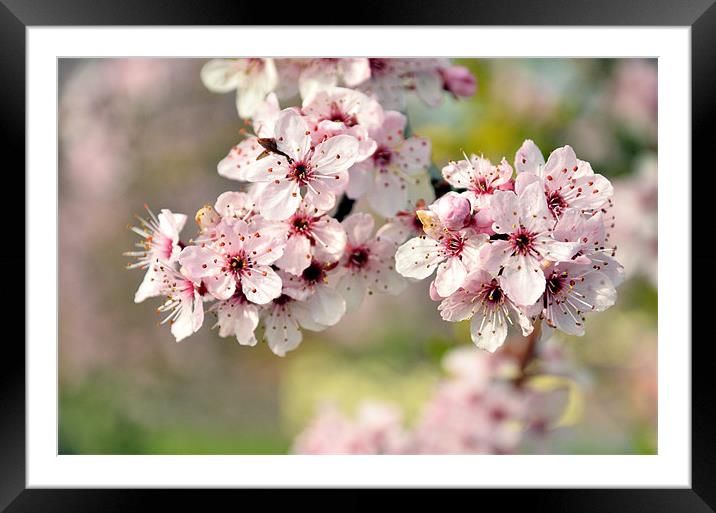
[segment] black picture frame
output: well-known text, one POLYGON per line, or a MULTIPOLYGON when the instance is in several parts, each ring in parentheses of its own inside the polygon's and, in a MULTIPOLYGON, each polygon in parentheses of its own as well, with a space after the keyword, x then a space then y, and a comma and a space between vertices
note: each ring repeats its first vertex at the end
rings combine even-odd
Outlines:
MULTIPOLYGON (((18 171, 25 168, 25 75, 26 27, 48 25, 226 25, 335 24, 338 19, 357 25, 592 25, 691 26, 692 114, 692 169, 711 171, 710 129, 716 121, 716 7, 713 0, 670 1, 666 0, 601 1, 587 0, 510 0, 461 2, 457 0, 424 0, 402 4, 373 0, 364 0, 352 17, 338 15, 343 8, 335 2, 281 6, 281 17, 257 3, 216 1, 66 0, 0 0, 0 60, 4 77, 0 95, 2 118, 0 129, 6 159, 4 203, 7 229, 12 229, 12 251, 0 251, 0 263, 12 272, 5 273, 5 316, 14 319, 25 289, 19 269, 26 269, 24 243, 17 242, 19 212, 23 212, 23 233, 25 237, 24 213, 24 175, 18 171)), ((135 511, 154 508, 205 512, 208 496, 230 499, 237 508, 247 498, 264 499, 272 490, 135 490, 25 489, 25 351, 20 338, 5 333, 0 382, 0 510, 11 512, 135 511)), ((716 396, 713 392, 709 337, 699 337, 696 322, 684 327, 684 339, 666 343, 688 343, 690 338, 699 342, 692 344, 692 489, 485 490, 454 491, 451 501, 465 499, 465 494, 480 494, 500 501, 500 508, 524 505, 550 512, 703 512, 716 510, 716 444, 711 440, 716 432, 716 396)), ((708 270, 714 259, 709 255, 708 186, 692 187, 692 267, 698 272, 698 286, 691 289, 692 320, 708 317, 710 301, 699 301, 698 292, 716 290, 716 279, 708 270)), ((350 491, 351 499, 335 499, 350 507, 370 507, 377 499, 378 491, 350 491)), ((674 185, 678 187, 680 173, 688 172, 689 158, 684 155, 684 170, 659 170, 675 174, 674 185)), ((326 491, 315 504, 335 504, 332 491, 326 491)), ((425 501, 425 491, 414 490, 410 497, 425 501)), ((686 232, 673 243, 687 243, 686 232)), ((307 491, 295 491, 294 495, 307 495, 307 491)), ((688 280, 684 267, 678 271, 688 280)))

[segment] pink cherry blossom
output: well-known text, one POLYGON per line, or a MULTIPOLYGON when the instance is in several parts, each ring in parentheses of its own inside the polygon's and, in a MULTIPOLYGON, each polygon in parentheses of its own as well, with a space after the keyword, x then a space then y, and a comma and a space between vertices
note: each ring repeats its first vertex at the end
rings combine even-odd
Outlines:
POLYGON ((298 301, 303 301, 306 308, 310 313, 311 319, 317 324, 325 327, 337 324, 346 312, 346 303, 341 294, 335 290, 340 277, 337 271, 337 262, 327 263, 314 259, 303 271, 299 277, 286 273, 281 273, 283 284, 283 293, 298 301))
POLYGON ((162 313, 170 312, 160 324, 169 323, 171 327, 171 331, 177 342, 182 340, 199 330, 203 324, 204 316, 203 300, 202 296, 204 291, 200 280, 188 276, 160 263, 154 263, 155 272, 160 284, 160 294, 167 297, 166 301, 156 310, 162 313))
POLYGON ((263 101, 267 95, 275 89, 278 83, 278 76, 273 59, 243 58, 241 59, 215 59, 210 61, 202 68, 201 77, 204 84, 211 92, 225 93, 233 90, 237 90, 237 110, 241 118, 251 118, 254 114, 256 105, 263 101))
POLYGON ((538 182, 544 191, 549 209, 554 217, 559 217, 563 211, 569 208, 592 212, 603 206, 613 196, 613 188, 609 180, 593 171, 589 163, 577 159, 573 149, 569 146, 558 148, 551 153, 546 163, 538 147, 530 140, 526 140, 515 155, 515 166, 519 172, 514 186, 517 193, 533 182, 538 182))
POLYGON ((340 261, 339 268, 342 276, 338 289, 346 299, 348 310, 354 310, 361 304, 366 293, 370 295, 375 292, 396 295, 403 291, 408 284, 395 270, 395 263, 394 259, 396 244, 391 237, 381 238, 380 230, 373 236, 374 224, 373 217, 365 213, 355 213, 346 218, 342 223, 347 235, 347 242, 343 256, 340 261))
POLYGON ((261 182, 266 184, 258 200, 258 208, 262 215, 270 220, 284 220, 293 214, 300 204, 303 196, 301 190, 306 189, 305 196, 317 209, 328 210, 334 206, 337 195, 345 189, 348 179, 347 171, 354 163, 358 152, 359 144, 355 138, 347 135, 339 135, 330 138, 314 147, 311 142, 310 131, 306 121, 293 110, 287 109, 282 112, 276 124, 276 145, 280 155, 273 153, 256 161, 246 174, 246 179, 253 182, 261 182))
POLYGON ((605 274, 594 269, 589 265, 562 262, 546 270, 546 286, 542 304, 542 311, 541 315, 545 320, 548 327, 558 329, 568 334, 580 336, 584 335, 584 313, 601 312, 612 306, 616 300, 616 291, 612 282, 605 274))
POLYGON ((530 320, 520 308, 506 296, 497 279, 485 271, 477 270, 469 274, 464 283, 458 290, 443 300, 438 308, 444 320, 455 322, 471 319, 471 338, 477 347, 492 352, 498 349, 504 342, 507 336, 509 325, 513 324, 513 319, 518 322, 524 336, 529 335, 533 329, 530 320))
POLYGON ((601 211, 594 214, 584 214, 574 209, 569 209, 564 212, 554 227, 553 236, 556 240, 565 241, 574 241, 579 245, 578 250, 573 258, 575 262, 591 265, 594 270, 601 271, 610 279, 614 286, 620 285, 624 278, 624 267, 615 259, 616 248, 609 246, 605 228, 604 215, 601 211))
POLYGON ((398 112, 386 112, 382 126, 369 130, 369 135, 378 145, 372 157, 353 166, 350 171, 350 181, 346 192, 349 197, 355 199, 365 195, 371 208, 384 217, 390 217, 408 206, 409 197, 407 183, 414 182, 421 176, 425 175, 430 162, 431 145, 429 140, 415 136, 405 139, 404 132, 407 118, 398 112))
POLYGON ((355 162, 364 161, 372 155, 378 145, 369 135, 369 129, 380 127, 384 118, 384 111, 378 102, 362 93, 349 89, 335 87, 319 92, 308 101, 304 101, 302 111, 314 128, 312 135, 313 143, 317 144, 329 137, 342 134, 351 135, 359 141, 359 151, 355 162))
POLYGON ((396 253, 396 269, 402 275, 409 278, 423 279, 429 276, 437 269, 435 281, 435 290, 441 297, 446 297, 458 290, 464 283, 470 270, 478 264, 481 247, 488 241, 488 235, 475 233, 471 228, 454 231, 447 228, 436 214, 428 210, 418 212, 425 228, 425 234, 411 239, 399 247, 396 253))
POLYGON ((219 336, 224 337, 235 336, 240 345, 256 346, 257 342, 255 335, 255 331, 259 323, 259 309, 256 304, 251 302, 246 298, 241 290, 237 288, 232 296, 228 299, 215 303, 211 310, 216 311, 217 319, 216 327, 219 326, 219 336))
POLYGON ((347 239, 343 226, 335 219, 326 215, 325 211, 321 210, 304 200, 293 215, 281 223, 282 228, 278 228, 274 236, 285 237, 287 241, 283 254, 275 263, 282 269, 294 275, 300 275, 310 264, 314 256, 324 261, 335 262, 342 256, 347 239))
POLYGON ((327 327, 315 321, 310 307, 303 301, 297 300, 286 294, 282 294, 267 305, 264 309, 263 321, 264 325, 264 338, 272 352, 278 356, 284 356, 288 352, 297 348, 303 339, 301 328, 319 332, 327 327))
POLYGON ((473 204, 475 210, 487 208, 489 196, 498 190, 510 190, 510 184, 512 180, 513 170, 507 161, 503 158, 500 164, 494 165, 487 159, 473 154, 468 160, 467 155, 464 160, 450 162, 442 170, 443 176, 448 183, 458 190, 466 190, 465 194, 473 204))
POLYGON ((243 293, 250 301, 259 304, 267 303, 281 294, 281 280, 270 265, 282 256, 285 241, 262 237, 259 230, 252 230, 253 226, 242 220, 233 221, 225 219, 216 227, 218 235, 215 241, 189 246, 183 249, 179 257, 179 261, 192 277, 203 279, 210 294, 221 301, 230 298, 239 285, 243 293))
POLYGON ((150 215, 148 220, 138 217, 141 227, 131 227, 132 231, 143 237, 145 241, 135 244, 139 249, 124 254, 136 258, 136 262, 127 266, 130 269, 137 268, 146 269, 146 274, 134 298, 135 303, 143 302, 146 298, 160 294, 161 280, 155 271, 155 263, 172 264, 177 261, 181 248, 180 233, 186 222, 187 217, 183 214, 176 214, 167 209, 162 209, 157 217, 149 208, 145 207, 150 215))
POLYGON ((525 306, 534 304, 543 293, 545 286, 545 279, 542 267, 542 261, 563 261, 571 259, 578 249, 579 244, 574 242, 560 242, 553 239, 551 235, 553 220, 540 185, 535 182, 527 186, 518 194, 506 191, 497 191, 491 197, 490 206, 494 220, 493 229, 497 233, 507 237, 503 239, 491 240, 483 255, 483 266, 489 270, 503 269, 499 279, 500 285, 507 295, 518 305, 525 306))

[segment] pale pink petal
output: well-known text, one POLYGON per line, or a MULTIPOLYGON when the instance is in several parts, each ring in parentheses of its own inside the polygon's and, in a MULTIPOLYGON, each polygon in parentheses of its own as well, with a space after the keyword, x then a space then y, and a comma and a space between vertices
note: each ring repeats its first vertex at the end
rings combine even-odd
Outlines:
POLYGON ((294 275, 299 275, 310 265, 312 256, 311 251, 311 244, 307 237, 296 235, 289 238, 282 256, 275 262, 278 267, 294 275))
POLYGON ((349 171, 349 182, 346 191, 347 196, 352 199, 357 199, 368 193, 372 185, 374 176, 374 166, 372 160, 356 163, 349 171))
POLYGON ((375 177, 367 198, 370 206, 374 211, 384 217, 392 217, 399 211, 406 209, 408 205, 408 193, 405 181, 391 172, 386 170, 382 170, 375 173, 375 177))
POLYGON ((281 288, 282 284, 281 279, 271 267, 265 266, 257 266, 249 272, 242 274, 241 281, 242 290, 246 297, 251 301, 258 304, 265 304, 281 295, 281 288))
POLYGON ((457 291, 464 283, 468 273, 464 264, 456 257, 451 257, 438 266, 435 282, 436 289, 438 294, 443 297, 447 297, 457 291))
POLYGON ((463 290, 459 290, 442 300, 438 308, 442 319, 452 322, 462 321, 470 318, 473 314, 473 308, 476 304, 472 302, 474 295, 468 294, 463 290))
POLYGON ((412 238, 398 248, 395 257, 396 271, 407 278, 423 279, 431 275, 439 263, 443 261, 444 257, 439 250, 440 246, 438 242, 425 236, 412 238))
POLYGON ((521 223, 530 231, 534 233, 541 233, 552 228, 554 224, 553 218, 547 206, 545 195, 540 183, 535 182, 526 186, 519 194, 519 215, 521 223))
POLYGON ((342 171, 346 171, 355 163, 359 148, 359 144, 357 139, 348 135, 337 135, 316 146, 311 162, 315 170, 321 174, 334 174, 342 171))
POLYGON ((300 204, 302 199, 300 193, 298 184, 294 181, 282 180, 279 183, 273 182, 268 183, 258 200, 258 206, 261 213, 266 219, 274 221, 284 220, 291 216, 296 210, 300 204))
POLYGON ((278 356, 285 356, 286 352, 295 349, 300 343, 302 339, 302 335, 295 320, 287 314, 290 314, 285 307, 275 307, 269 311, 264 321, 265 327, 264 336, 271 351, 278 356))
POLYGON ((311 313, 313 320, 320 324, 327 326, 332 326, 338 323, 346 311, 346 301, 340 293, 334 290, 324 286, 320 286, 312 296, 306 301, 306 305, 311 313))
POLYGON ((228 273, 222 273, 224 272, 204 278, 203 281, 209 293, 215 298, 221 300, 226 300, 233 296, 236 289, 236 280, 234 276, 228 273))
POLYGON ((431 159, 431 145, 429 139, 420 137, 411 137, 406 140, 394 151, 394 155, 397 165, 401 171, 409 175, 415 174, 424 170, 429 166, 431 159))
POLYGON ((508 330, 507 322, 503 315, 485 316, 483 311, 477 311, 471 322, 471 339, 478 348, 491 352, 495 352, 498 348, 502 346, 506 338, 508 330))
POLYGON ((514 192, 508 191, 496 191, 490 198, 489 202, 493 220, 494 218, 493 229, 498 233, 510 233, 519 228, 520 222, 520 203, 518 197, 514 192))
POLYGON ((374 225, 374 219, 370 214, 363 212, 358 212, 348 216, 347 218, 342 221, 342 225, 347 235, 348 242, 353 246, 358 246, 367 243, 373 233, 374 225))
POLYGON ((536 174, 541 166, 545 163, 543 155, 535 143, 528 138, 517 151, 515 157, 514 165, 518 173, 524 173, 524 172, 536 174))
POLYGON ((231 149, 226 157, 220 161, 217 167, 219 175, 229 179, 243 181, 247 180, 246 176, 247 170, 257 163, 257 158, 264 150, 258 143, 256 138, 252 137, 242 141, 231 149))
POLYGON ((308 155, 311 145, 311 140, 309 128, 306 122, 301 115, 291 109, 285 109, 279 116, 275 128, 275 135, 278 148, 296 161, 303 161, 308 155))
POLYGON ((223 258, 217 260, 218 253, 208 247, 190 245, 184 248, 179 256, 179 262, 186 270, 189 276, 195 279, 212 276, 220 272, 223 264, 223 258))
POLYGON ((528 256, 519 255, 510 259, 510 260, 499 279, 500 285, 509 298, 517 304, 525 306, 534 304, 541 296, 545 289, 546 282, 544 274, 537 260, 528 256))
POLYGON ((365 282, 359 274, 347 273, 340 281, 336 289, 346 301, 346 308, 348 312, 355 311, 361 304, 367 291, 367 287, 365 282))
POLYGON ((496 273, 500 268, 506 264, 512 252, 512 247, 508 241, 500 240, 493 241, 490 241, 481 247, 479 261, 482 268, 496 273))
POLYGON ((343 253, 347 240, 345 229, 336 219, 328 217, 323 217, 312 224, 312 233, 314 234, 316 241, 315 247, 316 255, 323 259, 332 260, 337 260, 343 253))

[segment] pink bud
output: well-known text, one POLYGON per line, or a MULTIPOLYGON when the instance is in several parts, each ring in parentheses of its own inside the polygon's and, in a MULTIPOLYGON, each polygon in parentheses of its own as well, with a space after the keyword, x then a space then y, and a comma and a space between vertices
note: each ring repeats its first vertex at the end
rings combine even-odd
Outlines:
POLYGON ((454 65, 440 70, 444 84, 444 88, 448 91, 459 97, 469 97, 475 94, 477 87, 477 80, 473 75, 466 67, 458 65, 454 65))
POLYGON ((469 225, 471 221, 472 208, 469 200, 465 197, 455 192, 448 192, 434 203, 431 208, 439 218, 442 225, 449 230, 459 230, 469 225))

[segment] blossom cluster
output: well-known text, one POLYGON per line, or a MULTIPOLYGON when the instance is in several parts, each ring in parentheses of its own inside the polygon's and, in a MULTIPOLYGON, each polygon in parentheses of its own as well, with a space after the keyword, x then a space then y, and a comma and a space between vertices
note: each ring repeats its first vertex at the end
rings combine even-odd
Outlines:
POLYGON ((158 309, 178 342, 201 328, 205 312, 215 313, 220 336, 235 336, 241 345, 256 345, 259 325, 271 350, 280 356, 300 345, 303 329, 317 331, 336 324, 348 310, 358 307, 367 293, 399 294, 408 283, 394 268, 394 256, 404 230, 392 222, 376 229, 374 217, 365 212, 341 213, 339 203, 364 199, 374 212, 385 217, 397 215, 411 205, 411 189, 421 182, 429 185, 430 141, 407 133, 405 115, 384 105, 401 105, 404 93, 414 91, 431 106, 440 102, 445 91, 456 97, 474 94, 475 81, 466 69, 442 59, 238 59, 209 61, 202 70, 202 80, 210 90, 220 92, 236 90, 238 112, 251 128, 217 165, 219 175, 239 182, 238 190, 222 193, 213 205, 204 205, 195 216, 199 232, 185 243, 180 236, 188 217, 165 209, 140 221, 132 230, 142 237, 136 250, 126 254, 137 259, 131 266, 147 270, 135 298, 136 303, 158 295, 166 298, 158 309), (279 100, 294 97, 300 92, 300 104, 281 108, 279 100))
POLYGON ((497 164, 476 155, 446 165, 442 171, 443 177, 456 191, 447 193, 426 208, 415 211, 424 231, 397 248, 395 269, 406 278, 424 279, 436 272, 430 287, 431 299, 441 302, 438 308, 443 319, 454 322, 471 319, 471 338, 478 347, 493 352, 503 344, 510 324, 517 323, 525 336, 532 334, 536 320, 545 320, 544 335, 556 328, 571 335, 584 335, 585 314, 606 310, 616 301, 616 286, 623 280, 623 267, 614 259, 615 249, 609 244, 610 210, 613 187, 605 177, 594 172, 588 162, 578 159, 570 145, 555 149, 546 161, 533 141, 527 139, 515 154, 514 169, 504 158, 497 164))
POLYGON ((197 331, 203 325, 205 312, 215 313, 220 336, 235 336, 241 345, 256 345, 259 326, 271 350, 281 356, 300 345, 303 329, 318 331, 334 325, 370 293, 400 294, 411 281, 427 278, 437 269, 430 293, 445 321, 472 320, 472 338, 477 346, 493 352, 506 340, 508 325, 516 321, 526 336, 544 318, 546 335, 553 327, 577 336, 584 332, 584 313, 604 310, 614 303, 622 271, 608 242, 612 185, 568 146, 555 150, 546 161, 530 139, 518 150, 513 168, 504 158, 498 165, 476 155, 445 165, 441 177, 430 176, 431 145, 428 139, 408 132, 404 96, 412 92, 430 107, 439 105, 447 93, 458 99, 475 93, 476 81, 467 69, 444 59, 256 59, 210 60, 201 71, 203 83, 213 92, 236 92, 237 112, 245 121, 242 137, 216 165, 220 176, 239 182, 236 190, 222 193, 213 205, 204 205, 195 216, 199 232, 185 243, 180 237, 188 216, 165 209, 131 228, 143 239, 129 255, 138 259, 131 266, 147 271, 135 297, 136 303, 157 295, 166 298, 159 308, 178 342, 197 331), (358 199, 386 222, 376 230, 375 218, 367 212, 348 213, 358 199), (444 180, 453 190, 437 198, 430 184, 444 180))
MULTIPOLYGON (((534 383, 527 382, 515 387, 514 376, 519 373, 517 359, 512 355, 504 353, 497 355, 461 348, 450 351, 442 360, 448 376, 440 381, 413 424, 408 426, 400 406, 383 401, 365 400, 359 405, 353 418, 348 418, 334 404, 324 404, 294 441, 293 452, 300 454, 510 454, 531 443, 536 451, 547 442, 552 431, 577 419, 565 419, 567 408, 580 387, 574 377, 541 373, 534 383)), ((555 355, 539 354, 545 372, 552 372, 555 365, 555 355)), ((556 359, 563 364, 565 356, 560 354, 556 359)), ((543 350, 552 352, 548 343, 543 350)))

